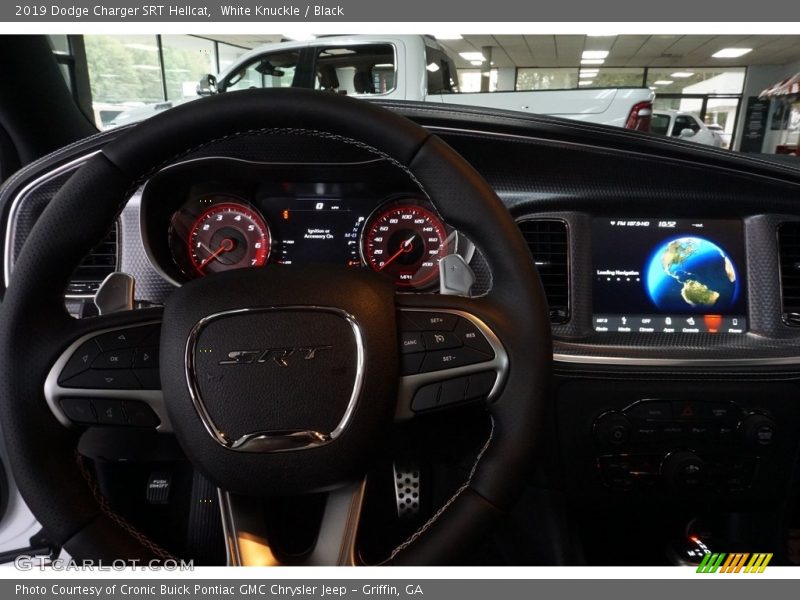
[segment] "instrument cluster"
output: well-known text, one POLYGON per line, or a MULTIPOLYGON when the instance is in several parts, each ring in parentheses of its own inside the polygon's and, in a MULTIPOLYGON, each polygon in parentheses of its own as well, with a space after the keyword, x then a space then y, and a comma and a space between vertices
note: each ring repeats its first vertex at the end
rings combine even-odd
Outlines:
MULTIPOLYGON (((213 170, 198 181, 196 168, 193 177, 179 169, 165 180, 154 180, 144 188, 142 202, 142 226, 151 259, 168 278, 179 284, 189 280, 239 268, 258 268, 270 265, 336 264, 354 268, 368 268, 391 277, 400 291, 431 290, 439 283, 439 260, 449 254, 464 252, 472 246, 443 220, 426 197, 407 185, 397 186, 389 177, 358 179, 358 170, 373 171, 375 167, 359 167, 354 173, 315 168, 314 181, 307 170, 288 172, 252 173, 253 165, 246 165, 249 178, 211 177, 213 170)), ((241 169, 243 165, 233 162, 227 166, 241 169)))

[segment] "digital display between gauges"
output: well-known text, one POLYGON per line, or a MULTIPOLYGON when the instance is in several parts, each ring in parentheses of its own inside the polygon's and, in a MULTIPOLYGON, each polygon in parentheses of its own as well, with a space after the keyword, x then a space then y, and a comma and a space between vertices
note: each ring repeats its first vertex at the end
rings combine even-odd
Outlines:
POLYGON ((269 221, 274 224, 273 255, 272 262, 288 265, 299 264, 338 264, 353 267, 361 267, 358 244, 359 233, 366 217, 360 203, 334 198, 315 197, 310 198, 299 197, 288 199, 281 198, 260 203, 263 212, 269 221))

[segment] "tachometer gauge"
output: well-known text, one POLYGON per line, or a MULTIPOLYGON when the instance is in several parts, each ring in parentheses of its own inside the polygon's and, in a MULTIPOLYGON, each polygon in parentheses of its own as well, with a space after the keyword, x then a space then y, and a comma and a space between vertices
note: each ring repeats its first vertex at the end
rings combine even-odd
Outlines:
POLYGON ((416 204, 402 202, 393 204, 380 210, 370 218, 363 230, 361 248, 363 260, 374 270, 386 274, 393 278, 398 286, 420 288, 432 284, 438 276, 438 264, 440 259, 449 253, 449 242, 446 228, 442 221, 430 210, 416 204))
POLYGON ((269 229, 265 221, 256 211, 245 205, 237 203, 222 203, 215 205, 204 212, 192 223, 187 240, 189 258, 196 275, 202 276, 211 273, 240 268, 264 265, 269 257, 271 238, 269 229))

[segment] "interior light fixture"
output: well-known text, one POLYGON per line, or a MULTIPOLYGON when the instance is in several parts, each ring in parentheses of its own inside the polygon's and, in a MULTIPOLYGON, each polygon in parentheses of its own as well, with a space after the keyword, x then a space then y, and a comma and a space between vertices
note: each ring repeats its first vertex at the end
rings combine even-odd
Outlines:
POLYGON ((752 48, 725 48, 711 55, 714 58, 737 58, 747 54, 752 51, 752 48))
POLYGON ((602 50, 585 50, 582 54, 582 59, 605 59, 608 55, 610 51, 602 50))
POLYGON ((461 52, 459 55, 464 59, 470 61, 480 61, 482 62, 486 60, 481 52, 461 52))

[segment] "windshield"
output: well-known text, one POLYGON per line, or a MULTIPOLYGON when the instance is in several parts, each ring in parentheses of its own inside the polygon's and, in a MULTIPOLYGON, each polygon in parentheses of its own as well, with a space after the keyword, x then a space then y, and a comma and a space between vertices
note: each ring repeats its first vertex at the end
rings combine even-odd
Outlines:
MULTIPOLYGON (((772 58, 755 50, 736 63, 666 54, 654 62, 648 53, 655 42, 650 36, 623 35, 598 37, 567 35, 462 35, 440 40, 430 36, 325 36, 302 42, 287 41, 281 34, 265 34, 256 36, 134 35, 85 35, 78 51, 64 36, 51 36, 55 53, 64 59, 65 75, 75 81, 68 70, 85 61, 94 122, 100 130, 136 122, 207 94, 269 87, 302 87, 361 98, 458 104, 546 115, 635 130, 736 151, 791 154, 797 148, 800 125, 800 100, 797 95, 779 95, 758 99, 769 78, 789 77, 800 69, 800 36, 786 48, 797 48, 796 57, 785 54, 772 58)), ((701 44, 706 36, 664 36, 663 43, 685 47, 701 44)))

